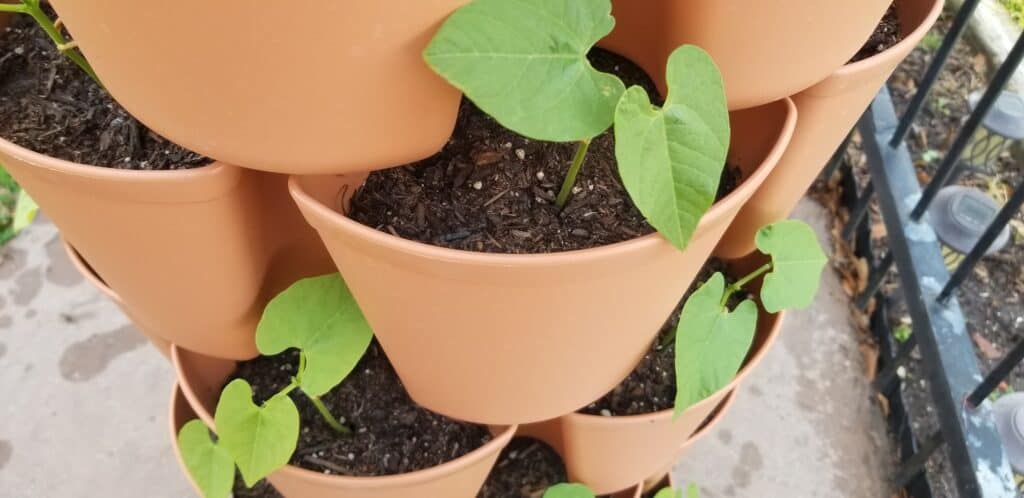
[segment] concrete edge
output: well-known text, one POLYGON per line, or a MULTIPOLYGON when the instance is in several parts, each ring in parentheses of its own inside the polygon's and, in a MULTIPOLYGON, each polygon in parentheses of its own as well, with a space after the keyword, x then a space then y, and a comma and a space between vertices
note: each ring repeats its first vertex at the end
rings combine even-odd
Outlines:
MULTIPOLYGON (((972 42, 985 53, 991 62, 996 65, 1002 64, 1023 30, 1013 20, 1007 11, 998 0, 981 0, 969 24, 969 30, 972 42)), ((1008 88, 1015 91, 1024 91, 1024 65, 1022 65, 1011 80, 1008 88)), ((947 0, 947 8, 958 9, 963 6, 964 0, 947 0)))

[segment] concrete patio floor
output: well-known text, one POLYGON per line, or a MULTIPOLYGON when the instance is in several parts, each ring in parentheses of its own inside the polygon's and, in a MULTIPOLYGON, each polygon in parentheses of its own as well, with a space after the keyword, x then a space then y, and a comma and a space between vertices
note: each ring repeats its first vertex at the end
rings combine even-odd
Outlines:
MULTIPOLYGON (((83 280, 67 260, 55 227, 42 218, 0 251, 0 443, 0 498, 178 498, 194 496, 181 474, 170 449, 166 410, 174 375, 164 358, 147 344, 115 306, 83 280)), ((853 327, 849 325, 847 300, 835 275, 828 271, 819 297, 810 309, 789 314, 780 341, 742 391, 723 423, 697 444, 674 470, 681 482, 699 482, 703 497, 807 498, 812 497, 874 498, 890 496, 888 481, 891 458, 882 418, 871 400, 853 327)), ((796 215, 815 224, 825 241, 826 214, 820 206, 804 200, 796 215)))

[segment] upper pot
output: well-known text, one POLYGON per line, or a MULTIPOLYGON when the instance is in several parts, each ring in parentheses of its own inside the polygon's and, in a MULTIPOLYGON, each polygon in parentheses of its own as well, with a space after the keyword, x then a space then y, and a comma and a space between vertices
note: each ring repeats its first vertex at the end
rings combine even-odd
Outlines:
POLYGON ((743 169, 745 180, 733 193, 714 205, 702 220, 687 250, 682 253, 657 234, 594 249, 548 254, 524 255, 485 254, 443 248, 403 239, 363 225, 342 214, 350 196, 362 183, 366 175, 339 177, 292 177, 290 190, 310 224, 317 229, 381 344, 413 399, 427 408, 454 418, 488 424, 526 423, 549 419, 575 410, 608 391, 632 370, 739 210, 773 168, 786 145, 796 117, 791 102, 782 101, 761 108, 732 114, 733 144, 729 160, 743 169))
POLYGON ((762 105, 794 94, 820 81, 849 60, 868 39, 893 0, 787 0, 765 1, 713 0, 613 0, 613 15, 616 19, 616 28, 600 45, 626 56, 644 68, 655 80, 664 94, 665 61, 673 50, 683 44, 697 45, 709 52, 722 71, 730 109, 739 109, 762 105))
POLYGON ((128 317, 138 331, 148 338, 155 348, 169 359, 170 353, 170 343, 149 331, 149 327, 143 324, 137 316, 131 312, 120 296, 107 285, 73 247, 65 241, 61 242, 69 259, 82 276, 104 295, 117 305, 120 310, 128 317))
POLYGON ((221 357, 244 359, 257 355, 253 331, 268 299, 301 277, 331 272, 333 268, 314 231, 306 226, 286 191, 286 177, 217 163, 196 169, 163 171, 131 171, 78 164, 42 155, 0 139, 0 162, 33 197, 66 239, 120 298, 149 334, 194 350, 221 357))
POLYGON ((754 235, 762 226, 787 218, 863 113, 880 88, 899 64, 920 42, 942 12, 943 0, 896 0, 897 13, 901 21, 903 40, 875 56, 844 66, 826 79, 792 98, 798 109, 800 118, 792 140, 777 168, 743 209, 723 239, 721 250, 724 257, 737 258, 755 251, 754 235))
POLYGON ((783 320, 783 313, 772 315, 762 311, 758 325, 758 332, 746 362, 732 382, 707 398, 686 409, 677 419, 671 409, 645 415, 608 417, 574 413, 550 421, 524 426, 522 431, 544 440, 557 449, 564 457, 570 480, 587 484, 599 494, 619 490, 633 482, 664 472, 664 468, 680 457, 689 443, 702 436, 710 427, 707 421, 712 414, 717 413, 715 421, 723 417, 734 397, 733 392, 760 363, 777 339, 783 320))
MULTIPOLYGON (((503 427, 491 427, 494 438, 482 446, 456 459, 432 468, 399 475, 374 477, 358 477, 327 475, 289 465, 277 470, 266 479, 286 498, 401 498, 420 497, 475 498, 501 451, 511 440, 517 428, 513 426, 503 427)), ((234 361, 210 358, 172 346, 172 362, 176 370, 180 387, 172 397, 171 426, 175 446, 177 432, 184 423, 196 416, 214 429, 213 415, 222 387, 237 367, 234 361), (180 407, 184 399, 188 408, 180 407)))
POLYGON ((263 4, 242 0, 143 2, 132 0, 51 0, 53 6, 108 90, 126 109, 159 134, 197 152, 233 164, 270 171, 302 174, 365 171, 411 162, 436 152, 446 142, 454 125, 460 94, 428 69, 420 54, 445 17, 468 0, 379 0, 364 2, 309 0, 294 5, 263 4))

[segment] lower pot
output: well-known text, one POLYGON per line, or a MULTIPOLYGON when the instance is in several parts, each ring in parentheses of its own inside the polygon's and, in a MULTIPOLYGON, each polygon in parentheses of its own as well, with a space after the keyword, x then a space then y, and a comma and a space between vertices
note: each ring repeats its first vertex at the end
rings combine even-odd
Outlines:
POLYGON ((799 113, 799 119, 793 139, 778 166, 743 209, 722 240, 719 250, 721 256, 727 258, 739 258, 755 250, 754 235, 761 227, 788 217, 844 138, 849 133, 880 88, 899 64, 919 43, 942 12, 943 0, 896 0, 897 12, 902 24, 904 39, 881 53, 858 62, 846 65, 818 84, 792 97, 799 113))
POLYGON ((687 251, 679 251, 658 234, 593 249, 549 254, 519 255, 478 253, 448 249, 408 240, 364 226, 344 215, 348 200, 366 176, 291 177, 290 191, 311 225, 317 229, 383 347, 413 399, 430 410, 458 419, 487 424, 509 424, 542 421, 573 411, 605 393, 624 378, 637 363, 667 316, 698 272, 739 209, 770 172, 785 147, 797 116, 789 100, 732 114, 733 143, 729 159, 744 171, 744 183, 705 214, 687 251))
MULTIPOLYGON (((433 468, 399 475, 376 477, 355 477, 327 475, 288 465, 270 475, 267 479, 285 498, 398 498, 421 497, 474 498, 481 487, 503 448, 507 445, 517 430, 516 426, 491 426, 491 432, 495 437, 483 446, 463 456, 433 468)), ((213 358, 172 346, 171 351, 172 362, 176 371, 180 388, 175 388, 171 408, 171 427, 174 435, 187 420, 197 417, 213 428, 213 415, 222 387, 236 368, 235 361, 213 358)))
POLYGON ((708 418, 718 409, 718 417, 724 415, 732 400, 734 391, 740 384, 760 363, 778 336, 783 320, 783 313, 773 315, 761 312, 757 336, 745 364, 730 384, 709 397, 688 408, 676 420, 672 409, 645 415, 610 417, 574 413, 545 422, 524 426, 520 432, 545 441, 563 455, 570 480, 588 485, 599 494, 620 490, 649 476, 663 474, 665 466, 682 454, 688 442, 703 436, 709 427, 708 418))
POLYGON ((170 343, 149 331, 149 327, 143 324, 134 313, 130 311, 118 294, 111 289, 95 272, 76 250, 65 241, 61 241, 69 259, 82 276, 103 294, 118 306, 134 325, 136 329, 149 339, 156 349, 162 353, 165 357, 170 358, 170 343))
POLYGON ((95 270, 151 335, 213 356, 241 359, 257 355, 253 331, 268 299, 299 278, 334 270, 314 231, 306 225, 286 192, 286 176, 247 170, 220 163, 194 169, 166 171, 130 171, 72 163, 36 153, 0 139, 0 163, 29 192, 67 240, 95 270))

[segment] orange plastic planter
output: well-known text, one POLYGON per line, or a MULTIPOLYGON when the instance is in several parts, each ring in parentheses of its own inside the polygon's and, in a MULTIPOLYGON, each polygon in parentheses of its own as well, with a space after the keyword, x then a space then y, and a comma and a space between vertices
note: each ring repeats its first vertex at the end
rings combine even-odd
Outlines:
POLYGON ((723 240, 720 250, 723 256, 731 258, 741 257, 755 250, 752 237, 760 227, 788 217, 844 138, 851 130, 879 89, 903 59, 917 46, 941 13, 944 0, 896 0, 897 10, 903 26, 905 38, 901 42, 876 56, 845 66, 823 81, 793 97, 800 117, 793 139, 779 165, 741 212, 723 240))
POLYGON ((427 408, 454 418, 488 424, 534 423, 572 412, 611 389, 631 371, 742 205, 770 173, 787 144, 797 116, 790 101, 782 101, 764 107, 733 114, 733 146, 730 159, 744 170, 745 182, 706 213, 688 249, 681 253, 658 234, 600 248, 552 254, 524 255, 485 254, 441 248, 392 236, 362 225, 342 214, 344 205, 366 176, 292 177, 290 190, 310 224, 318 231, 412 398, 427 408))
POLYGON ((198 152, 232 164, 271 171, 300 174, 364 171, 411 162, 436 152, 446 142, 454 125, 460 94, 437 76, 422 62, 420 53, 445 17, 468 0, 385 0, 363 1, 309 0, 298 3, 264 3, 245 0, 182 0, 171 3, 129 0, 54 0, 50 1, 109 91, 126 109, 159 134, 198 152))
POLYGON ((306 226, 286 191, 286 176, 252 171, 218 163, 197 169, 166 171, 130 171, 77 164, 42 155, 0 139, 0 162, 33 197, 67 240, 121 299, 134 318, 153 336, 214 356, 243 359, 256 356, 253 330, 267 300, 298 278, 334 271, 314 231, 306 226))
MULTIPOLYGON (((494 426, 491 430, 495 437, 483 446, 461 457, 432 468, 400 475, 376 477, 355 477, 327 475, 289 465, 269 475, 268 480, 285 498, 406 498, 417 497, 474 498, 481 487, 502 450, 512 438, 517 428, 513 426, 501 427, 494 426)), ((206 357, 172 346, 172 361, 178 375, 180 390, 176 387, 171 402, 171 429, 177 453, 176 435, 181 426, 190 419, 198 417, 213 429, 213 412, 223 385, 235 368, 235 362, 206 357)))
POLYGON ((137 330, 149 339, 156 349, 169 359, 170 355, 170 343, 150 332, 148 327, 141 322, 127 307, 119 295, 110 288, 95 272, 88 263, 84 261, 79 253, 64 240, 63 245, 68 258, 84 278, 109 299, 116 304, 135 326, 137 330))
POLYGON ((762 312, 757 336, 746 363, 731 383, 711 396, 684 411, 678 419, 674 419, 672 410, 637 416, 607 417, 574 413, 545 422, 524 426, 522 432, 533 435, 553 446, 564 456, 570 480, 587 484, 599 494, 620 490, 649 476, 663 474, 665 467, 678 459, 693 440, 702 436, 710 426, 705 421, 718 409, 715 421, 723 416, 731 404, 736 389, 759 365, 778 337, 783 319, 783 314, 770 315, 762 312))
POLYGON ((708 50, 722 71, 731 109, 749 108, 790 96, 820 81, 848 61, 870 36, 892 0, 623 0, 613 0, 613 13, 617 22, 615 30, 600 44, 640 64, 658 83, 664 95, 664 62, 675 48, 683 44, 693 44, 708 50))

